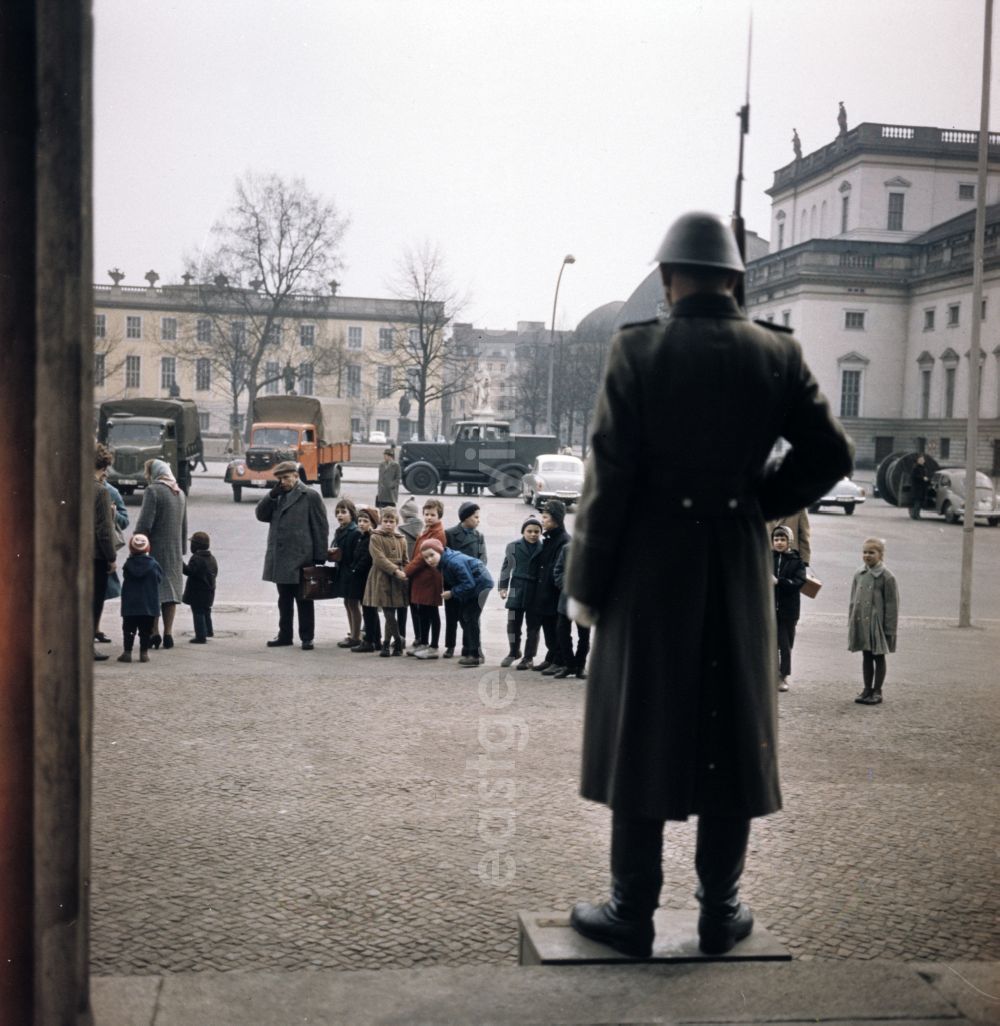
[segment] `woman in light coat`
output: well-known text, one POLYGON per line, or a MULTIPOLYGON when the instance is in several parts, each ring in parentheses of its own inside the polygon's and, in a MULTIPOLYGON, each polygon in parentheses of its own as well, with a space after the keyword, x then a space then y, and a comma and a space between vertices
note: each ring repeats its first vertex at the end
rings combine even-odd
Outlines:
POLYGON ((186 534, 186 499, 167 462, 154 458, 145 463, 145 474, 147 483, 139 516, 133 533, 147 535, 150 545, 150 552, 162 569, 163 574, 160 584, 160 599, 163 622, 163 631, 161 639, 158 620, 154 624, 151 643, 154 648, 159 648, 161 641, 165 650, 173 647, 172 631, 177 604, 181 601, 183 590, 183 556, 186 534))

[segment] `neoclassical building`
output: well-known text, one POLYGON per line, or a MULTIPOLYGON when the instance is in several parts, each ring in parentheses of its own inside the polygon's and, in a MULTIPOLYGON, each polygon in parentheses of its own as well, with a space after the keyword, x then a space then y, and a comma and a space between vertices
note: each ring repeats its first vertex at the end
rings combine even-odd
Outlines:
POLYGON ((980 436, 977 460, 982 468, 1000 475, 1000 134, 990 134, 983 300, 979 311, 972 310, 972 254, 977 182, 978 132, 864 122, 825 145, 777 170, 768 194, 772 199, 770 253, 748 264, 747 299, 750 316, 792 326, 823 389, 855 441, 859 465, 871 464, 894 449, 925 449, 940 461, 964 463, 968 400, 970 332, 974 315, 981 317, 980 436))
MULTIPOLYGON (((261 330, 267 304, 248 290, 218 291, 218 296, 187 278, 183 284, 159 286, 156 272, 147 273, 148 286, 123 286, 121 272, 114 270, 111 285, 94 284, 95 404, 110 398, 184 396, 197 401, 203 432, 228 436, 233 426, 232 386, 227 382, 227 369, 212 347, 233 347, 234 340, 261 330)), ((352 431, 359 440, 376 430, 401 442, 415 432, 416 408, 411 400, 399 405, 412 372, 400 355, 400 333, 420 330, 416 305, 408 300, 327 295, 294 295, 272 327, 258 376, 261 394, 285 393, 292 386, 298 393, 352 400, 352 431)), ((440 402, 429 408, 428 429, 439 430, 441 415, 440 402)), ((246 397, 240 399, 237 425, 242 429, 246 397)))

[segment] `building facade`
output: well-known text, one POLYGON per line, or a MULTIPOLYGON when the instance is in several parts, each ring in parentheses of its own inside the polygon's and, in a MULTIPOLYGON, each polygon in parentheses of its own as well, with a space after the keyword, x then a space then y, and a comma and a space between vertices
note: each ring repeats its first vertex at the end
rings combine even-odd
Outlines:
MULTIPOLYGON (((157 287, 158 275, 149 271, 147 287, 121 285, 123 275, 115 270, 112 285, 94 284, 95 404, 111 398, 184 396, 198 403, 203 433, 225 435, 245 427, 247 397, 244 382, 248 357, 256 351, 258 334, 262 339, 256 378, 260 395, 288 392, 351 400, 353 439, 360 441, 376 430, 399 442, 412 437, 416 422, 415 404, 410 400, 413 368, 407 366, 403 333, 421 330, 416 304, 407 300, 323 295, 293 295, 275 318, 266 299, 249 289, 232 289, 220 282, 211 288, 185 280, 184 284, 157 287)), ((428 423, 440 424, 440 402, 429 404, 428 423)))
POLYGON ((769 194, 772 200, 770 253, 747 264, 747 302, 750 316, 792 327, 820 384, 857 445, 859 465, 870 465, 893 450, 924 449, 940 461, 964 463, 966 418, 968 414, 970 332, 974 316, 980 318, 979 466, 1000 475, 1000 134, 990 134, 983 298, 979 311, 972 310, 972 254, 977 182, 978 132, 866 123, 775 172, 769 194))

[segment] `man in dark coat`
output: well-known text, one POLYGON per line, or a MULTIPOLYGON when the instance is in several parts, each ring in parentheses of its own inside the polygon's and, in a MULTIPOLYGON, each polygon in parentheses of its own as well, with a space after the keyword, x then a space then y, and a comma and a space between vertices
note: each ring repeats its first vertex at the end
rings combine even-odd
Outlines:
POLYGON ((919 454, 911 471, 911 499, 910 518, 915 519, 920 519, 923 506, 925 502, 930 481, 927 471, 925 455, 919 454))
POLYGON ((394 459, 394 451, 390 448, 386 448, 383 454, 383 463, 379 466, 378 473, 377 493, 375 506, 380 509, 384 507, 397 505, 401 476, 400 464, 394 459))
POLYGON ((278 591, 279 635, 266 643, 270 647, 293 645, 294 624, 293 607, 298 610, 300 646, 305 650, 313 649, 314 627, 314 603, 297 597, 302 567, 326 563, 329 531, 326 508, 320 494, 301 482, 295 462, 285 461, 273 468, 278 483, 257 505, 255 513, 258 520, 270 524, 262 578, 275 583, 278 591))
POLYGON ((698 815, 699 943, 705 953, 723 953, 752 931, 753 915, 737 898, 751 819, 780 809, 776 745, 776 642, 770 555, 761 541, 765 520, 804 508, 852 468, 852 450, 788 330, 750 322, 732 296, 744 267, 732 231, 711 214, 688 214, 672 225, 657 255, 671 311, 669 319, 626 326, 614 339, 594 423, 592 452, 568 558, 566 587, 574 620, 598 624, 587 687, 581 795, 612 808, 610 901, 575 905, 571 919, 576 930, 634 957, 649 957, 654 936, 653 913, 660 897, 663 822, 698 815), (624 546, 615 530, 623 511, 656 510, 663 539, 624 546), (764 470, 769 451, 780 436, 792 446, 780 467, 764 470))

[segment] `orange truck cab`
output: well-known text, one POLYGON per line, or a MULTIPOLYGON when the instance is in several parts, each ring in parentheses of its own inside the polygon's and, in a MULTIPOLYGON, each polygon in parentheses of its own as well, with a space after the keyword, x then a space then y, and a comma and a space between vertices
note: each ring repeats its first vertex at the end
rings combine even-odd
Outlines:
POLYGON ((339 494, 342 475, 342 464, 350 460, 351 406, 346 400, 329 400, 303 396, 263 396, 255 399, 249 443, 245 455, 232 460, 226 468, 225 481, 232 485, 234 501, 241 502, 244 487, 270 489, 275 483, 273 468, 281 462, 294 461, 298 466, 300 479, 307 484, 319 483, 323 498, 333 498, 339 494))

